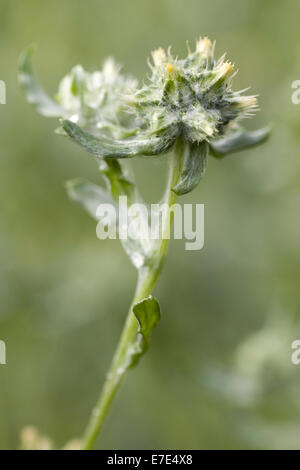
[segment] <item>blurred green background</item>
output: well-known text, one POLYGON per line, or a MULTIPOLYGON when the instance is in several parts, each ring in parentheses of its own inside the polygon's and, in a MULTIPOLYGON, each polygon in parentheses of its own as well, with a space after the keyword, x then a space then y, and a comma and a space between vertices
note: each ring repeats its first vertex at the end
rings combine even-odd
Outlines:
MULTIPOLYGON (((272 139, 262 147, 219 161, 210 159, 206 175, 199 187, 181 202, 205 203, 205 248, 198 252, 185 251, 183 241, 172 241, 166 265, 155 292, 160 301, 163 317, 153 336, 152 347, 142 362, 125 380, 105 425, 98 447, 111 449, 168 448, 234 449, 245 448, 300 448, 300 366, 291 365, 291 341, 300 338, 300 217, 300 107, 291 103, 291 82, 300 78, 299 2, 266 0, 151 0, 50 0, 1 0, 0 31, 0 78, 7 83, 7 105, 0 105, 0 338, 7 343, 7 365, 0 367, 0 448, 18 448, 20 430, 30 423, 60 446, 82 433, 111 359, 134 290, 135 274, 118 241, 98 241, 94 222, 80 207, 68 200, 64 188, 64 181, 79 175, 100 182, 95 162, 68 140, 52 134, 57 122, 43 119, 26 103, 17 83, 17 62, 20 52, 33 41, 39 45, 35 58, 36 69, 48 90, 54 94, 59 80, 78 62, 91 71, 99 66, 105 57, 112 55, 141 80, 148 73, 146 59, 152 49, 172 44, 174 55, 186 54, 185 42, 206 35, 217 41, 216 52, 219 57, 226 51, 239 70, 234 89, 252 86, 251 91, 260 95, 261 112, 247 124, 251 129, 272 122, 274 127, 272 139)), ((165 158, 133 161, 134 170, 148 200, 157 200, 161 195, 165 173, 165 158)))

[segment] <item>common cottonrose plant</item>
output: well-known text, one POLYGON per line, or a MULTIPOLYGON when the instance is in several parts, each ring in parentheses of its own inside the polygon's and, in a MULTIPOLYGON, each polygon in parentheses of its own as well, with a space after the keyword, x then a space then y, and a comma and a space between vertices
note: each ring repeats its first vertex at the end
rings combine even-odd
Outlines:
MULTIPOLYGON (((68 138, 95 157, 100 172, 106 183, 106 189, 80 179, 67 183, 68 195, 82 205, 97 220, 97 208, 101 203, 109 201, 116 206, 121 196, 126 196, 130 205, 142 200, 132 176, 129 177, 121 160, 136 157, 167 155, 169 167, 169 175, 166 185, 163 201, 169 207, 173 206, 177 197, 190 192, 197 186, 204 172, 210 156, 220 159, 231 153, 255 146, 265 141, 269 134, 269 127, 250 132, 241 127, 242 120, 253 115, 257 109, 257 98, 232 89, 232 81, 235 74, 233 64, 225 60, 225 55, 216 60, 214 56, 214 46, 208 38, 197 40, 194 52, 189 47, 186 58, 180 60, 172 56, 170 49, 166 52, 162 49, 154 50, 150 64, 151 76, 141 88, 135 79, 120 73, 120 67, 111 59, 105 60, 102 70, 90 73, 78 65, 60 82, 55 99, 50 99, 33 74, 31 59, 33 48, 29 48, 20 56, 19 79, 29 102, 34 105, 39 113, 47 117, 59 118, 60 124, 55 132, 68 138)), ((163 235, 171 229, 172 217, 165 217, 163 223, 161 236, 154 240, 146 240, 137 234, 121 240, 125 250, 137 271, 137 286, 121 336, 102 390, 81 442, 81 449, 92 449, 117 390, 128 370, 136 365, 149 346, 151 334, 160 319, 160 307, 152 292, 165 260, 169 239, 163 235)))

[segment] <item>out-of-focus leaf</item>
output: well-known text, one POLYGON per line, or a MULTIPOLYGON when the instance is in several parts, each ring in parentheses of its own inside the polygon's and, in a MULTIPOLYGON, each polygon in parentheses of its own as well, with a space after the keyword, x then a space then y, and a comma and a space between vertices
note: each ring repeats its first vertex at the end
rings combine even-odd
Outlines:
POLYGON ((62 120, 62 126, 63 128, 70 138, 71 138, 88 152, 97 157, 104 158, 127 158, 139 155, 143 155, 147 156, 159 154, 168 150, 174 142, 176 137, 175 133, 171 133, 158 137, 140 136, 122 140, 113 139, 105 136, 96 137, 80 128, 80 127, 68 120, 62 120))
MULTIPOLYGON (((107 183, 108 188, 115 202, 118 207, 118 211, 122 211, 123 207, 119 207, 119 196, 127 196, 127 207, 129 208, 133 204, 141 201, 135 185, 125 176, 121 165, 119 161, 115 159, 103 159, 100 164, 99 169, 105 178, 107 183)), ((130 226, 130 230, 125 238, 121 237, 121 242, 126 253, 137 270, 140 269, 144 264, 148 258, 150 253, 150 248, 148 239, 141 236, 141 227, 148 227, 148 220, 145 219, 142 214, 134 216, 127 212, 127 219, 130 226)))
POLYGON ((139 325, 136 339, 133 350, 134 352, 132 356, 131 362, 130 366, 134 366, 138 361, 142 355, 144 355, 149 347, 152 332, 158 323, 160 319, 160 307, 158 301, 151 295, 136 304, 135 304, 133 308, 133 312, 137 319, 139 325))
MULTIPOLYGON (((102 188, 83 179, 78 178, 67 182, 66 185, 67 192, 70 198, 81 204, 94 219, 101 222, 105 226, 113 227, 113 224, 116 224, 116 233, 118 232, 124 249, 136 269, 140 269, 148 259, 151 247, 148 239, 141 236, 143 224, 147 226, 147 220, 142 219, 142 214, 138 214, 134 216, 127 212, 127 221, 130 228, 127 233, 126 238, 120 235, 120 228, 118 224, 120 212, 122 213, 122 206, 118 206, 118 198, 115 202, 106 191, 102 188), (103 215, 98 212, 100 205, 109 204, 111 210, 107 211, 105 208, 103 215)), ((130 198, 128 197, 129 207, 130 209, 130 198)))
POLYGON ((77 179, 71 180, 66 183, 66 187, 69 197, 77 202, 79 202, 94 219, 99 220, 96 214, 98 208, 100 204, 111 204, 114 206, 116 205, 108 193, 102 188, 83 179, 79 178, 77 179))
POLYGON ((210 150, 212 155, 217 158, 221 158, 233 152, 237 152, 260 144, 267 140, 270 134, 271 129, 269 125, 267 127, 252 131, 239 130, 225 137, 218 139, 214 141, 210 142, 210 150))
POLYGON ((48 95, 44 90, 35 76, 32 65, 31 58, 35 50, 35 46, 29 46, 21 55, 19 59, 19 82, 25 92, 28 102, 35 106, 38 112, 44 116, 49 117, 64 117, 64 110, 53 100, 48 95))
POLYGON ((194 189, 198 184, 201 178, 204 173, 206 168, 208 149, 208 144, 204 141, 200 143, 186 144, 184 146, 182 167, 181 176, 180 180, 176 186, 171 189, 178 195, 182 195, 188 193, 194 189))

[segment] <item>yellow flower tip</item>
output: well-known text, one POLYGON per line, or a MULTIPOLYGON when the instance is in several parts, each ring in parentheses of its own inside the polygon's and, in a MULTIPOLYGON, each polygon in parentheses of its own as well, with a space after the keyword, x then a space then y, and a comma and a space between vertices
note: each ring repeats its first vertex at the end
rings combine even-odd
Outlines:
POLYGON ((203 38, 205 39, 201 39, 196 42, 196 51, 203 54, 208 54, 210 53, 212 48, 212 44, 210 40, 206 37, 203 38))
POLYGON ((212 45, 212 44, 208 37, 204 37, 203 42, 203 43, 206 48, 210 48, 212 45))
POLYGON ((248 96, 250 97, 245 97, 246 99, 244 101, 244 106, 247 107, 251 107, 251 108, 256 106, 257 104, 257 98, 253 96, 248 96))
POLYGON ((234 64, 233 64, 230 62, 225 62, 224 65, 224 71, 227 75, 228 74, 234 69, 234 64))
POLYGON ((152 54, 153 60, 155 65, 157 66, 161 65, 164 61, 166 57, 166 55, 164 49, 160 48, 158 49, 153 51, 152 54))
POLYGON ((168 73, 171 73, 172 72, 174 68, 172 64, 170 63, 167 64, 167 69, 168 73))
POLYGON ((223 79, 221 80, 227 79, 227 78, 230 74, 234 68, 234 65, 230 62, 224 62, 219 65, 219 69, 218 73, 219 79, 223 79))

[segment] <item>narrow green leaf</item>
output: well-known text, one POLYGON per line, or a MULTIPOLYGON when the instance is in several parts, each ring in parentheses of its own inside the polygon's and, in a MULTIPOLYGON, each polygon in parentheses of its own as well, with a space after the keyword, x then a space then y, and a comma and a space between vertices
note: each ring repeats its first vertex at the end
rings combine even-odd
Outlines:
POLYGON ((200 143, 186 144, 185 143, 184 147, 182 167, 181 176, 180 180, 176 186, 171 189, 178 195, 182 195, 188 193, 194 189, 198 184, 205 171, 206 167, 208 151, 208 144, 204 141, 200 143))
POLYGON ((271 129, 269 125, 267 127, 252 131, 239 130, 225 137, 218 139, 210 143, 210 150, 212 155, 217 158, 221 158, 228 154, 246 149, 260 144, 267 140, 270 134, 271 129))
POLYGON ((80 128, 80 127, 68 120, 62 120, 62 127, 69 136, 71 138, 88 152, 100 158, 127 158, 139 155, 155 155, 167 151, 174 142, 176 137, 174 132, 171 136, 151 137, 137 137, 128 139, 120 140, 109 138, 104 136, 96 137, 80 128))
POLYGON ((95 220, 100 220, 96 215, 97 209, 100 204, 110 204, 115 205, 109 194, 102 188, 83 179, 79 178, 77 179, 71 180, 66 183, 67 192, 70 198, 75 201, 81 204, 86 210, 95 220))
POLYGON ((136 188, 134 184, 125 176, 123 170, 119 161, 115 159, 103 159, 100 163, 99 170, 106 180, 109 189, 113 198, 117 203, 119 196, 126 195, 128 199, 129 204, 136 202, 136 188))
POLYGON ((160 309, 158 301, 151 295, 136 304, 135 304, 133 308, 133 312, 137 319, 139 324, 138 331, 136 339, 133 350, 134 351, 131 360, 130 367, 134 366, 138 361, 142 355, 144 355, 149 347, 152 332, 158 323, 160 319, 160 309))
POLYGON ((64 117, 64 112, 60 106, 53 100, 46 93, 35 76, 32 65, 31 58, 35 50, 35 46, 30 46, 20 55, 19 62, 19 81, 21 86, 25 92, 28 102, 35 106, 39 113, 47 117, 64 117))

